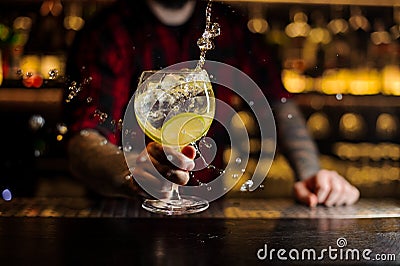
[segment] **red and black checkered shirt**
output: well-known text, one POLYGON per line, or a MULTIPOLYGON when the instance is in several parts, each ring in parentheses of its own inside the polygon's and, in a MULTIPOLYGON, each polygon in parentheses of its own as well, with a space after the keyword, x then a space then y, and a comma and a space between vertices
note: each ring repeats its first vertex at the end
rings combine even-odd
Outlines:
MULTIPOLYGON (((115 134, 116 122, 123 118, 126 106, 134 92, 140 75, 143 70, 160 69, 176 63, 191 60, 198 60, 200 53, 197 44, 197 40, 202 34, 206 25, 205 16, 206 1, 198 1, 194 15, 183 26, 167 26, 161 23, 150 11, 144 1, 118 1, 103 11, 87 24, 83 30, 79 32, 71 49, 67 64, 67 77, 72 81, 82 84, 84 79, 91 78, 87 85, 82 85, 82 89, 70 103, 66 104, 66 119, 71 134, 85 128, 95 128, 107 137, 112 143, 119 144, 119 134, 115 134), (107 118, 99 123, 99 117, 96 112, 107 113, 107 118)), ((215 39, 215 49, 208 52, 206 56, 207 60, 223 62, 239 69, 251 77, 263 91, 269 101, 290 96, 282 84, 280 65, 260 35, 250 33, 247 29, 245 17, 228 6, 218 3, 213 3, 212 16, 212 21, 220 24, 222 34, 215 39)), ((216 97, 232 105, 235 100, 231 91, 223 88, 214 88, 216 97)))

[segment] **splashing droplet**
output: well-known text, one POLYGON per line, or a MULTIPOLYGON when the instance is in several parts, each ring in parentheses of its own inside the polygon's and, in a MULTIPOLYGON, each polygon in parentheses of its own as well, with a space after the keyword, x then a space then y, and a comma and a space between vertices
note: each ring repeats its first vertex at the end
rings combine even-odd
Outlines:
MULTIPOLYGON (((122 119, 119 119, 117 123, 116 127, 118 131, 122 131, 123 126, 123 122, 122 119)), ((132 133, 137 134, 135 132, 132 133)))
POLYGON ((212 40, 214 38, 220 35, 220 27, 218 23, 211 23, 211 10, 212 2, 213 1, 209 0, 206 9, 206 26, 204 31, 201 37, 198 39, 197 44, 200 50, 200 60, 199 60, 196 68, 198 69, 203 68, 205 61, 205 56, 207 51, 210 50, 214 49, 214 44, 212 40))
POLYGON ((57 69, 51 69, 48 71, 49 77, 50 80, 54 80, 58 77, 58 73, 59 73, 57 69))
POLYGON ((29 120, 29 125, 32 130, 36 131, 43 127, 45 123, 45 119, 42 116, 38 115, 33 115, 29 120))
POLYGON ((99 119, 99 123, 104 123, 107 119, 108 118, 108 114, 100 111, 101 110, 96 109, 94 115, 94 117, 98 117, 99 119))
POLYGON ((6 201, 10 201, 12 198, 12 194, 10 190, 8 189, 4 189, 2 192, 2 198, 6 201))
POLYGON ((21 79, 24 77, 23 70, 22 69, 18 69, 16 72, 17 77, 21 79))
POLYGON ((132 146, 129 144, 128 144, 124 146, 124 151, 127 152, 131 152, 132 150, 132 146))
POLYGON ((243 184, 242 185, 240 189, 241 192, 246 192, 250 190, 253 185, 254 184, 252 180, 248 180, 243 184))
POLYGON ((63 135, 67 133, 68 131, 68 126, 67 128, 66 124, 62 123, 58 123, 56 126, 58 132, 63 135))
POLYGON ((89 131, 85 130, 81 130, 80 133, 81 136, 89 136, 89 131))

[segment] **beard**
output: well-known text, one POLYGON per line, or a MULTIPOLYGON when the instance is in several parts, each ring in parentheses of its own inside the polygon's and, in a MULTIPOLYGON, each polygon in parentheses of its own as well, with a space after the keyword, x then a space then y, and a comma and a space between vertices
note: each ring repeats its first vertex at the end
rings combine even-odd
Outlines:
POLYGON ((156 2, 165 7, 165 8, 176 9, 182 8, 189 0, 153 0, 156 2))

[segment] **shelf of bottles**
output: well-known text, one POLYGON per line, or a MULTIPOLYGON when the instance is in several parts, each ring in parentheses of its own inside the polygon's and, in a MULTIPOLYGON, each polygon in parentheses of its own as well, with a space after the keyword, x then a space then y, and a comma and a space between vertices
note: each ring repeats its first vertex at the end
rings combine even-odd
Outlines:
MULTIPOLYGON (((248 6, 249 16, 248 29, 256 34, 262 34, 267 42, 277 49, 277 53, 281 56, 283 66, 282 79, 285 86, 294 96, 304 114, 308 128, 320 148, 322 165, 329 169, 336 170, 356 185, 365 188, 364 195, 373 194, 369 188, 376 187, 383 188, 381 193, 398 194, 400 190, 400 122, 400 34, 400 6, 388 3, 387 7, 377 6, 367 6, 345 5, 315 5, 318 1, 311 2, 307 5, 291 5, 292 1, 283 1, 289 3, 286 7, 287 20, 282 19, 281 6, 266 5, 258 1, 252 1, 248 6)), ((278 155, 270 171, 271 180, 294 180, 286 159, 278 155)), ((380 193, 375 188, 374 193, 380 193)))

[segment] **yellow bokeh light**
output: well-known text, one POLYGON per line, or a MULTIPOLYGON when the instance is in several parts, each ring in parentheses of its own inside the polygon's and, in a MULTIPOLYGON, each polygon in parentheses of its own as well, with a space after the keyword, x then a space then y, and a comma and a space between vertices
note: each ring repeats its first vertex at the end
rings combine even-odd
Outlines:
POLYGON ((400 70, 399 66, 395 65, 387 65, 382 71, 382 91, 384 94, 395 95, 400 95, 400 70))
POLYGON ((350 139, 360 138, 363 134, 365 129, 365 124, 364 120, 361 115, 354 113, 345 113, 341 118, 339 124, 339 128, 342 134, 346 137, 350 139))
POLYGON ((376 123, 376 130, 378 135, 382 137, 388 138, 396 136, 398 131, 398 123, 399 125, 398 119, 394 116, 390 114, 384 113, 383 113, 378 116, 376 123))
POLYGON ((328 136, 330 131, 330 125, 329 120, 326 114, 319 112, 312 114, 307 121, 307 127, 311 134, 312 134, 314 138, 319 139, 324 138, 328 136))
POLYGON ((306 75, 302 75, 295 71, 286 69, 282 71, 282 81, 285 87, 289 92, 296 93, 300 93, 305 92, 312 89, 314 84, 313 83, 313 79, 305 76, 306 75))
POLYGON ((264 33, 268 30, 269 26, 267 21, 265 19, 261 18, 254 18, 249 20, 247 25, 249 30, 253 33, 264 33))

